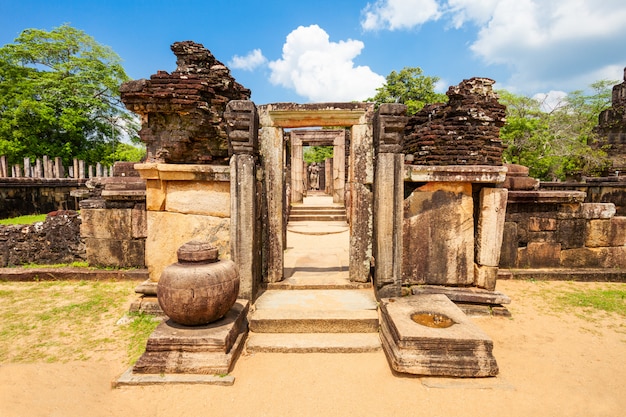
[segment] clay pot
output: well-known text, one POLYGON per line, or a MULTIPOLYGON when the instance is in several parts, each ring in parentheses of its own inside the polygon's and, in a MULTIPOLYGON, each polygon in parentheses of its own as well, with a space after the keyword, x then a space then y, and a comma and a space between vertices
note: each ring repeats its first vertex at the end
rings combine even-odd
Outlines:
POLYGON ((239 289, 239 274, 235 263, 229 260, 219 260, 217 249, 204 242, 196 242, 192 241, 181 246, 178 251, 178 263, 170 265, 164 269, 157 286, 157 295, 160 306, 166 315, 172 320, 177 323, 190 326, 207 324, 223 317, 235 303, 239 289))

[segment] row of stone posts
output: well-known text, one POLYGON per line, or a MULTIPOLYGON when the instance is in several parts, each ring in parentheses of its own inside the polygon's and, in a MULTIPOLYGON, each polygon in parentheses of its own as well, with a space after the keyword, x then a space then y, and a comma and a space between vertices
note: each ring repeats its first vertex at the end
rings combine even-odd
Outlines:
POLYGON ((96 163, 96 165, 86 165, 84 160, 73 159, 73 164, 66 169, 63 164, 62 158, 58 157, 51 158, 45 155, 41 158, 37 158, 34 162, 28 157, 24 158, 23 165, 18 164, 10 165, 7 160, 7 157, 4 155, 0 157, 0 178, 6 178, 10 177, 17 178, 69 178, 80 179, 98 177, 108 177, 113 176, 113 166, 107 167, 100 163, 96 163))

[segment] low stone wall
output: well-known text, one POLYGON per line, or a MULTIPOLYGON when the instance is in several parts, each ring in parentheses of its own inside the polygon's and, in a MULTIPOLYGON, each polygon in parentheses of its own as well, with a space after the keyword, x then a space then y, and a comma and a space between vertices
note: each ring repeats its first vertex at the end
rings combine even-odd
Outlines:
POLYGON ((514 192, 509 192, 509 202, 507 209, 500 263, 500 268, 626 268, 626 217, 614 216, 616 207, 611 203, 584 203, 575 200, 585 198, 582 192, 571 192, 579 194, 571 196, 572 201, 563 201, 563 196, 547 202, 550 192, 537 192, 534 197, 526 193, 523 197, 514 192))
POLYGON ((44 178, 0 178, 0 218, 8 218, 28 214, 45 213, 60 210, 78 210, 78 204, 77 199, 70 195, 72 191, 83 187, 87 179, 76 179, 64 178, 60 179, 44 178))
POLYGON ((585 203, 614 203, 616 210, 616 215, 621 216, 626 216, 626 176, 620 176, 617 177, 587 178, 585 183, 575 182, 540 182, 540 190, 571 190, 586 192, 585 203))
POLYGON ((68 263, 85 260, 85 245, 80 235, 81 218, 76 211, 57 211, 49 214, 44 222, 40 222, 30 225, 18 225, 0 226, 0 267, 15 266, 33 263, 44 264, 68 263))

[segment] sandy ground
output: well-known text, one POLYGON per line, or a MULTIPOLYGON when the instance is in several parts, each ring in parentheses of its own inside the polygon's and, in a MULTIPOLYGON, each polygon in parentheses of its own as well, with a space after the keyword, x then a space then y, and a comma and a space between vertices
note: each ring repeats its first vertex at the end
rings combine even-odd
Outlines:
POLYGON ((123 352, 102 352, 95 361, 61 364, 0 364, 0 416, 152 416, 492 416, 626 416, 626 324, 621 316, 597 312, 589 314, 578 308, 564 310, 550 304, 551 295, 563 290, 591 288, 599 284, 541 283, 522 281, 500 281, 497 288, 512 297, 512 318, 475 318, 475 322, 494 339, 494 352, 501 370, 497 378, 467 380, 393 375, 383 352, 360 354, 266 354, 244 355, 238 361, 232 374, 236 378, 234 386, 181 385, 111 388, 111 382, 125 371, 123 352))

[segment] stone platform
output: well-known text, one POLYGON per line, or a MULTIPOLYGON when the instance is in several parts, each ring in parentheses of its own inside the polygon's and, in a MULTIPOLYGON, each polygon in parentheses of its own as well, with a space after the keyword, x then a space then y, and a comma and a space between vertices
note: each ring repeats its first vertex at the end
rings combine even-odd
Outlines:
POLYGON ((493 342, 486 334, 470 321, 468 317, 444 294, 430 294, 396 298, 386 298, 381 300, 381 336, 383 348, 394 371, 419 375, 459 377, 485 377, 498 375, 498 366, 492 353, 493 342), (451 319, 454 324, 446 328, 435 328, 413 322, 411 316, 416 313, 433 313, 451 319))
POLYGON ((169 320, 160 324, 152 334, 148 340, 145 353, 139 359, 132 369, 132 377, 136 379, 142 375, 157 374, 180 374, 223 375, 230 372, 244 345, 247 334, 247 323, 246 318, 250 303, 246 300, 238 300, 229 312, 220 320, 203 326, 185 326, 177 324, 169 320))

